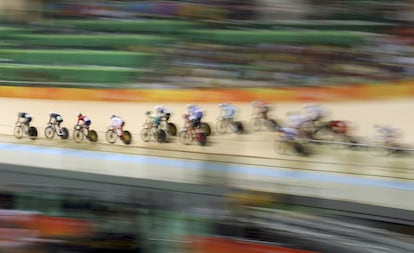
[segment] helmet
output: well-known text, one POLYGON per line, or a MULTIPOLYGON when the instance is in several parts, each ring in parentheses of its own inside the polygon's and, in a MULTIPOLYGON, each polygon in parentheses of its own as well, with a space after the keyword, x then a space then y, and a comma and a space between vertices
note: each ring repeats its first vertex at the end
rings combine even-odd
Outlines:
POLYGON ((151 114, 151 112, 150 111, 146 111, 145 114, 147 116, 151 114))
POLYGON ((78 112, 77 115, 77 117, 82 116, 82 113, 78 112))
POLYGON ((195 106, 194 104, 187 104, 187 110, 193 109, 195 106))
POLYGON ((117 116, 115 115, 111 115, 111 119, 117 116))
POLYGON ((51 111, 50 110, 49 115, 52 115, 54 113, 51 111))

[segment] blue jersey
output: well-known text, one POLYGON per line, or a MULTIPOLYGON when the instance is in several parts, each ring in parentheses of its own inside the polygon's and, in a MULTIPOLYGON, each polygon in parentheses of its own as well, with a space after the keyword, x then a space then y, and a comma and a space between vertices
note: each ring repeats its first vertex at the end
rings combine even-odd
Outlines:
POLYGON ((189 119, 192 120, 201 120, 201 119, 203 116, 203 110, 200 108, 195 106, 189 109, 189 119))
POLYGON ((236 113, 236 109, 233 105, 227 104, 225 105, 220 106, 221 109, 224 113, 223 118, 228 119, 232 118, 234 117, 236 113))

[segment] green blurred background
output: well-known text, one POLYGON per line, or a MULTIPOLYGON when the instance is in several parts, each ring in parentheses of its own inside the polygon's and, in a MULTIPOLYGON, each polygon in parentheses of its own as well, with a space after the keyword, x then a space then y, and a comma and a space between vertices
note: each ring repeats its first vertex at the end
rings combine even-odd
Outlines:
POLYGON ((0 3, 1 20, 0 33, 0 80, 3 85, 137 88, 170 87, 180 87, 191 88, 246 87, 318 86, 350 84, 375 83, 412 79, 412 40, 409 16, 414 5, 411 1, 340 1, 304 0, 286 1, 282 0, 240 1, 117 1, 17 0, 0 3))

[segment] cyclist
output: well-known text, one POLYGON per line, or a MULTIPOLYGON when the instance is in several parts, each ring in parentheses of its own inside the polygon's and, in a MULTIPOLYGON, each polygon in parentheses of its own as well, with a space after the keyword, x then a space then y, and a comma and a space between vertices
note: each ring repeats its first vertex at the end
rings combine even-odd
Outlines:
POLYGON ((168 121, 171 115, 171 111, 166 107, 163 105, 158 105, 156 106, 155 107, 155 108, 157 116, 160 116, 161 118, 165 117, 165 120, 168 121))
POLYGON ((81 114, 83 113, 78 112, 77 115, 78 120, 77 121, 77 125, 85 127, 87 129, 89 129, 90 124, 91 126, 91 121, 89 117, 85 115, 81 114))
POLYGON ((63 122, 63 118, 60 114, 53 112, 49 112, 49 120, 48 124, 53 124, 57 126, 59 131, 58 132, 57 134, 60 135, 64 134, 63 133, 61 127, 61 123, 63 122))
POLYGON ((281 141, 286 141, 295 140, 295 139, 300 137, 300 133, 299 133, 298 129, 291 127, 281 127, 276 129, 277 132, 281 133, 281 138, 280 136, 281 141))
POLYGON ((220 115, 222 115, 222 118, 231 122, 232 122, 233 119, 237 111, 236 107, 230 104, 226 103, 221 103, 223 104, 219 104, 219 107, 221 111, 220 115))
POLYGON ((298 112, 288 112, 287 115, 287 123, 288 127, 298 129, 302 127, 302 126, 307 120, 306 116, 298 112))
POLYGON ((31 121, 32 121, 32 117, 29 113, 25 112, 19 112, 17 118, 16 124, 21 123, 26 126, 28 127, 31 121))
POLYGON ((318 121, 321 121, 324 116, 326 115, 326 111, 321 105, 315 104, 308 104, 304 105, 304 110, 307 116, 308 116, 308 120, 314 123, 318 121))
POLYGON ((151 113, 151 111, 146 111, 145 114, 147 118, 148 121, 146 122, 151 122, 152 124, 152 126, 157 127, 160 125, 162 115, 158 113, 154 114, 151 113))
POLYGON ((253 102, 253 115, 256 116, 260 117, 267 120, 268 118, 268 114, 271 109, 270 105, 264 102, 260 101, 257 101, 253 102))
POLYGON ((385 146, 392 146, 397 144, 398 130, 398 129, 389 126, 381 125, 374 125, 374 127, 378 135, 377 137, 380 143, 385 146))
POLYGON ((309 138, 311 137, 311 129, 309 129, 309 126, 305 123, 309 122, 307 119, 306 115, 304 115, 298 112, 288 112, 287 115, 287 128, 292 129, 296 129, 300 135, 309 138))
POLYGON ((120 117, 115 115, 112 115, 111 118, 111 125, 110 127, 114 128, 118 137, 122 140, 123 138, 123 126, 125 125, 125 121, 120 117))
POLYGON ((189 119, 193 128, 199 128, 201 123, 201 120, 204 114, 202 109, 196 105, 190 104, 191 105, 187 105, 188 115, 189 115, 188 119, 189 119))

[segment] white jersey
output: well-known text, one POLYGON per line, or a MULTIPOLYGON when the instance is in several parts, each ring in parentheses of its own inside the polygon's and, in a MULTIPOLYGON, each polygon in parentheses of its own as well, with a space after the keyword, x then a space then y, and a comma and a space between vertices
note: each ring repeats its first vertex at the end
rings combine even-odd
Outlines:
POLYGON ((298 113, 292 113, 288 115, 288 120, 287 124, 288 128, 293 128, 297 129, 301 127, 303 123, 307 120, 306 116, 298 113))
POLYGON ((324 108, 322 106, 318 105, 308 105, 307 107, 306 105, 304 109, 308 116, 308 119, 312 121, 315 121, 325 116, 326 112, 324 108))
POLYGON ((111 120, 111 126, 118 128, 122 126, 124 122, 123 119, 122 119, 119 117, 113 117, 111 120))
POLYGON ((285 140, 291 140, 296 138, 299 137, 299 132, 296 128, 284 127, 282 129, 281 127, 279 131, 283 133, 283 136, 281 136, 281 140, 287 141, 285 140))

